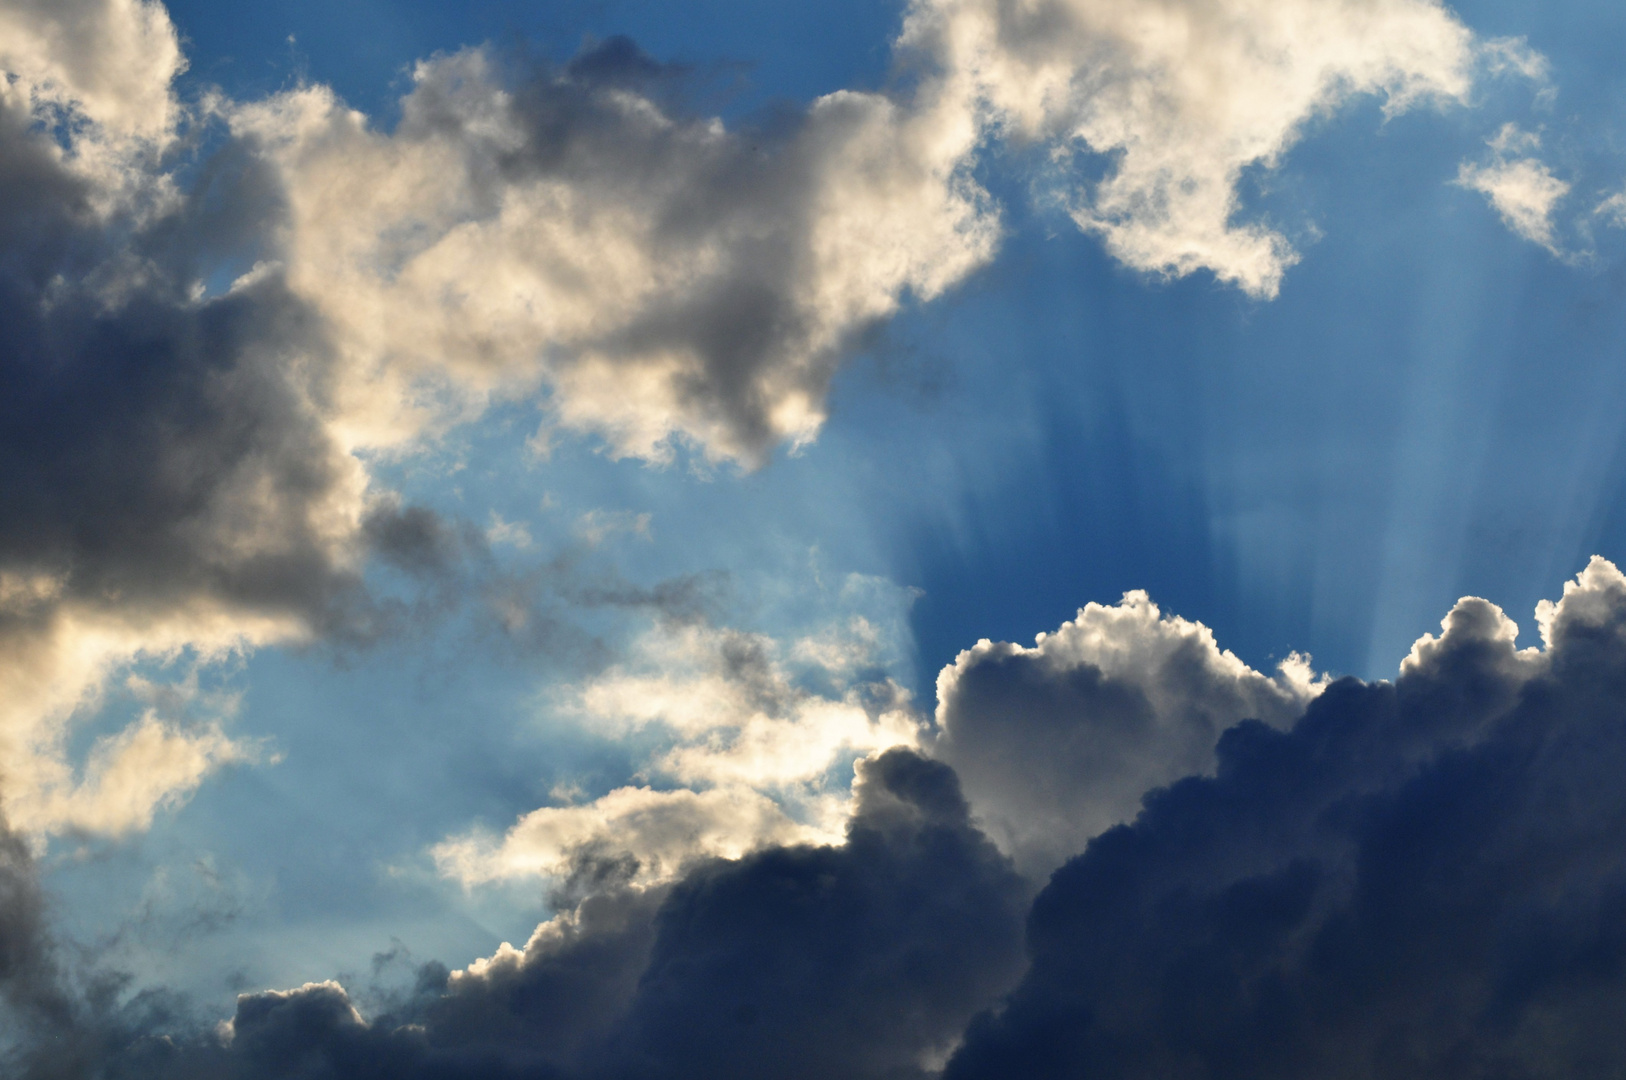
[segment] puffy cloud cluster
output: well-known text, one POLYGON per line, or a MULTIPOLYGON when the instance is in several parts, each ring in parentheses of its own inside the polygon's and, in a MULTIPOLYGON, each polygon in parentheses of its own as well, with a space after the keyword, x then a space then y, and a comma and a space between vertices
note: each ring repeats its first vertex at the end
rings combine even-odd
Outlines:
POLYGON ((1218 0, 918 0, 911 8, 904 38, 934 52, 966 97, 987 110, 997 128, 1010 137, 1039 142, 1051 150, 1059 196, 1078 226, 1101 237, 1110 252, 1131 267, 1174 277, 1204 268, 1256 297, 1275 296, 1285 269, 1299 258, 1287 238, 1265 221, 1240 221, 1239 184, 1249 170, 1271 170, 1311 124, 1361 95, 1379 95, 1389 116, 1423 104, 1466 103, 1482 48, 1495 67, 1526 58, 1506 42, 1481 45, 1447 8, 1433 0, 1218 0))
POLYGON ((1444 622, 1444 634, 1418 643, 1395 684, 1343 680, 1326 689, 1290 732, 1245 722, 1222 737, 1217 776, 1188 779, 1151 796, 1137 821, 1106 833, 1055 875, 1028 918, 1029 974, 1001 1010, 975 1022, 945 1077, 1036 1075, 1140 1077, 1183 1075, 1307 1076, 1561 1076, 1615 1073, 1626 1063, 1626 1046, 1613 1019, 1626 1001, 1626 947, 1618 928, 1626 896, 1626 866, 1620 844, 1626 809, 1618 776, 1626 757, 1621 701, 1626 682, 1626 577, 1600 558, 1538 615, 1544 648, 1517 650, 1513 623, 1485 600, 1463 599, 1444 622))
MULTIPOLYGON (((1516 627, 1490 602, 1466 597, 1407 656, 1395 683, 1340 679, 1309 701, 1297 721, 1242 719, 1219 738, 1215 770, 1148 791, 1140 815, 1095 837, 1037 893, 980 830, 950 766, 898 747, 860 762, 854 811, 839 845, 772 845, 736 859, 700 859, 669 881, 642 889, 608 876, 530 938, 457 972, 425 964, 414 989, 365 1017, 336 982, 242 996, 229 1024, 188 1032, 119 1014, 97 1026, 67 1005, 67 1025, 8 1063, 20 1077, 75 1075, 62 1061, 124 1077, 395 1077, 980 1076, 1534 1077, 1617 1074, 1626 1062, 1617 1016, 1625 1003, 1626 797, 1617 779, 1626 760, 1626 574, 1596 558, 1557 602, 1537 609, 1542 645, 1519 650, 1516 627)), ((1287 709, 1288 691, 1226 663, 1196 625, 1158 618, 1134 597, 1074 622, 1070 648, 1118 680, 1151 655, 1211 694, 1215 716, 1236 708, 1239 693, 1287 709)), ((1065 698, 1051 720, 1064 737, 1078 722, 1077 703, 1065 698)), ((25 880, 9 904, 27 922, 32 897, 25 880)), ((1048 677, 1064 687, 1085 662, 1052 666, 1048 677)), ((1035 709, 1012 738, 1033 739, 1042 717, 1035 709)))
MULTIPOLYGON (((217 1033, 165 1038, 131 1027, 97 1037, 111 1052, 105 1064, 118 1076, 250 1080, 302 1077, 690 1077, 744 1076, 922 1078, 939 1066, 974 1011, 1013 983, 1022 968, 1020 913, 1030 891, 972 824, 951 770, 900 748, 868 761, 860 771, 857 807, 841 847, 779 846, 738 860, 701 863, 675 884, 651 890, 606 891, 541 927, 523 950, 508 948, 460 972, 426 964, 416 991, 387 1015, 365 1019, 336 982, 242 996, 234 1018, 217 1033)), ((49 1042, 13 1062, 20 1077, 63 1075, 74 1048, 49 1042)))
POLYGON ((601 873, 610 867, 641 886, 671 879, 696 858, 735 857, 769 844, 838 842, 850 806, 847 765, 862 756, 920 741, 921 723, 906 692, 873 664, 879 644, 877 628, 860 616, 846 625, 783 645, 769 637, 700 625, 660 625, 638 645, 631 660, 616 665, 568 694, 565 706, 598 734, 653 738, 658 748, 641 770, 653 785, 623 786, 587 802, 539 808, 523 817, 499 839, 477 833, 443 842, 434 851, 442 870, 468 884, 539 875, 565 881, 586 869, 601 873))
POLYGON ((972 118, 930 83, 908 101, 851 91, 828 95, 779 129, 729 131, 719 120, 682 115, 665 101, 674 76, 623 39, 611 39, 560 70, 508 70, 483 48, 420 62, 395 131, 380 133, 323 87, 306 87, 233 110, 232 131, 258 148, 280 177, 289 205, 279 251, 291 288, 326 316, 346 375, 335 389, 349 442, 389 444, 444 416, 463 417, 493 394, 550 386, 557 424, 603 435, 617 453, 664 459, 676 437, 714 457, 757 461, 777 443, 811 440, 823 419, 825 388, 852 335, 896 310, 905 294, 929 300, 992 256, 998 227, 985 196, 966 174, 977 133, 972 118))
POLYGON ((1229 651, 1221 651, 1207 627, 1178 617, 1165 617, 1144 592, 1128 592, 1118 606, 1088 604, 1055 632, 1039 634, 1033 648, 984 640, 964 652, 937 677, 937 756, 955 767, 982 825, 1027 873, 1043 877, 1101 832, 1136 816, 1144 792, 1214 768, 1214 747, 1223 732, 1244 719, 1257 719, 1279 729, 1289 726, 1326 683, 1314 677, 1307 658, 1294 654, 1272 679, 1254 671, 1229 651))
POLYGON ((109 676, 134 659, 223 655, 273 642, 375 633, 390 617, 360 586, 368 551, 422 528, 369 480, 368 455, 405 452, 501 396, 537 395, 554 427, 601 436, 613 452, 663 460, 684 443, 708 459, 758 463, 777 445, 811 440, 824 418, 828 383, 851 342, 910 299, 935 298, 994 256, 999 214, 972 175, 988 137, 1043 140, 1065 173, 1074 150, 1107 156, 1101 182, 1068 188, 1072 214, 1130 265, 1175 274, 1203 266, 1261 296, 1271 293, 1292 254, 1264 224, 1234 224, 1241 172, 1274 163, 1309 121, 1357 94, 1385 94, 1390 111, 1466 94, 1477 46, 1459 22, 1427 0, 1301 0, 1285 5, 920 0, 909 8, 899 48, 907 75, 890 93, 839 91, 771 121, 731 128, 679 105, 681 75, 614 38, 562 66, 512 64, 479 47, 421 62, 394 129, 384 132, 316 84, 248 102, 176 96, 185 61, 168 14, 150 0, 3 0, 0 12, 0 318, 0 481, 9 503, 0 531, 0 741, 12 820, 27 830, 128 828, 237 750, 206 731, 128 732, 97 761, 176 778, 111 810, 96 792, 138 788, 86 774, 65 752, 74 718, 94 709, 109 676))
POLYGON ((9 105, 74 113, 105 131, 120 136, 162 140, 171 133, 179 112, 170 92, 171 80, 186 67, 177 36, 165 7, 156 0, 11 0, 0 9, 0 67, 9 77, 5 90, 9 105))
POLYGON ((354 584, 364 481, 359 465, 339 450, 291 368, 322 356, 313 314, 272 278, 207 303, 196 302, 190 287, 202 268, 268 215, 262 175, 249 162, 226 155, 214 163, 209 188, 182 196, 149 172, 150 146, 172 126, 169 81, 179 66, 173 31, 160 7, 129 3, 64 5, 4 5, 0 54, 13 78, 0 107, 0 382, 0 487, 7 495, 0 530, 0 743, 8 811, 16 827, 35 833, 69 827, 117 831, 143 823, 157 803, 191 787, 212 764, 242 756, 216 729, 190 730, 150 718, 98 745, 83 776, 65 753, 71 720, 94 706, 108 674, 137 656, 215 655, 337 624, 354 584))
POLYGON ((504 70, 479 49, 424 63, 395 132, 380 133, 318 86, 247 104, 214 97, 184 107, 172 83, 185 64, 164 8, 135 0, 0 3, 0 304, 0 486, 8 495, 0 533, 0 734, 7 808, 18 827, 37 834, 71 828, 118 832, 141 825, 217 765, 248 753, 214 727, 196 730, 147 718, 76 761, 67 751, 75 725, 98 707, 109 678, 136 659, 213 659, 273 642, 376 635, 393 613, 361 588, 363 562, 373 549, 416 574, 442 527, 374 488, 360 455, 404 445, 437 424, 471 416, 493 393, 534 392, 546 380, 556 423, 603 433, 619 451, 661 457, 674 437, 689 437, 711 457, 756 460, 778 441, 811 438, 823 414, 824 388, 850 335, 894 310, 906 294, 932 297, 991 255, 995 220, 962 169, 975 130, 955 109, 864 94, 834 94, 774 130, 739 133, 685 114, 667 101, 674 76, 617 39, 561 69, 504 70), (202 161, 174 157, 177 130, 223 120, 202 161), (184 184, 173 162, 197 166, 184 184))

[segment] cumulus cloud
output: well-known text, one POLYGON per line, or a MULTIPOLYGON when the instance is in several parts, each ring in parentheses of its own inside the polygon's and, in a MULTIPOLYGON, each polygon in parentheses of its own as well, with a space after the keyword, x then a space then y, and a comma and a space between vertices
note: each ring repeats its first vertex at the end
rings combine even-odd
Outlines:
POLYGON ((0 66, 11 78, 5 94, 38 110, 41 106, 77 113, 105 131, 159 140, 171 133, 178 111, 170 91, 171 81, 185 66, 177 35, 164 6, 153 0, 10 0, 0 8, 0 66))
POLYGON ((1080 228, 1100 236, 1110 252, 1130 267, 1176 277, 1204 268, 1256 297, 1275 296, 1285 270, 1299 258, 1287 238, 1265 220, 1237 220, 1243 209, 1238 186, 1247 170, 1274 168, 1312 123, 1360 96, 1380 96, 1388 116, 1419 106, 1467 102, 1481 47, 1493 68, 1533 69, 1528 51, 1506 41, 1480 45, 1447 8, 1431 0, 1322 0, 1187 2, 1180 0, 1050 0, 1014 4, 998 0, 918 0, 911 6, 904 38, 937 56, 963 94, 986 110, 998 131, 1051 150, 1059 196, 1080 228))
MULTIPOLYGON (((0 740, 12 818, 29 831, 135 828, 235 753, 229 740, 132 727, 93 762, 69 759, 70 731, 98 706, 108 679, 134 661, 219 657, 273 643, 373 636, 397 614, 367 595, 360 578, 369 552, 422 579, 470 548, 468 538, 374 489, 362 456, 401 452, 501 395, 546 392, 552 426, 600 434, 616 452, 661 459, 685 439, 708 458, 757 462, 776 444, 809 440, 823 421, 826 384, 853 338, 907 299, 934 297, 992 256, 998 221, 968 172, 975 124, 930 81, 906 97, 840 92, 761 127, 734 130, 676 106, 675 74, 616 38, 562 68, 506 65, 481 48, 423 62, 394 131, 381 132, 319 85, 244 104, 215 94, 184 106, 173 87, 186 62, 164 7, 144 0, 0 3, 0 318, 0 480, 8 505, 0 530, 0 740), (204 132, 196 159, 174 140, 187 125, 204 132), (147 763, 141 785, 116 779, 139 759, 147 763)), ((494 520, 494 540, 524 546, 525 535, 494 520)), ((624 523, 607 517, 583 524, 598 539, 624 523)))
POLYGON ((1510 123, 1488 142, 1492 153, 1484 162, 1462 162, 1456 183, 1485 195, 1504 222, 1514 233, 1557 254, 1561 254, 1554 238, 1553 213, 1558 204, 1569 194, 1570 185, 1554 175, 1549 167, 1533 154, 1540 149, 1540 135, 1524 131, 1510 123))
MULTIPOLYGON (((705 861, 668 887, 603 891, 541 926, 522 950, 509 946, 457 973, 425 964, 415 989, 386 1012, 366 1019, 337 982, 242 995, 234 1017, 216 1031, 158 1038, 135 1027, 96 1032, 103 1066, 129 1078, 400 1077, 697 1077, 742 1076, 905 1078, 933 1075, 973 1013, 1012 984, 1022 971, 1020 917, 1028 887, 973 825, 951 769, 899 748, 867 761, 859 772, 857 809, 840 847, 780 846, 733 861, 705 861)), ((64 1059, 64 1047, 44 1042, 22 1061, 19 1076, 45 1076, 64 1059)))
POLYGON ((0 675, 8 689, 0 713, 8 811, 20 829, 49 830, 73 824, 118 830, 146 819, 153 802, 195 783, 199 769, 233 756, 226 743, 145 728, 107 745, 88 783, 75 783, 65 749, 70 725, 95 705, 108 674, 137 657, 214 655, 353 622, 342 612, 354 590, 365 479, 358 463, 341 453, 290 367, 294 358, 321 359, 310 312, 272 277, 210 302, 196 302, 191 287, 200 267, 240 242, 240 231, 265 219, 263 172, 230 155, 214 163, 210 190, 163 205, 125 200, 122 178, 83 169, 73 150, 108 124, 146 135, 168 121, 123 82, 148 71, 162 99, 177 63, 124 63, 114 54, 98 75, 77 57, 128 23, 173 38, 161 9, 127 4, 6 8, 12 51, 27 46, 26 27, 64 51, 54 85, 80 87, 50 100, 14 94, 0 104, 0 315, 8 331, 0 348, 0 482, 8 505, 0 527, 0 675), (157 766, 136 786, 121 780, 139 759, 157 766), (49 111, 92 111, 58 129, 49 111), (160 791, 159 776, 170 776, 179 787, 160 791), (65 20, 83 6, 84 24, 65 20))
POLYGON ((290 209, 280 246, 289 285, 327 318, 347 376, 334 388, 348 442, 392 444, 439 418, 466 416, 494 394, 550 385, 557 424, 603 435, 617 453, 660 459, 669 456, 673 438, 688 440, 711 458, 756 461, 777 442, 810 440, 823 420, 825 389, 851 335, 895 311, 906 294, 929 300, 991 257, 998 227, 985 198, 966 173, 976 131, 961 109, 927 85, 909 102, 851 91, 828 95, 779 129, 731 131, 716 119, 689 117, 668 104, 665 90, 675 77, 624 39, 611 39, 560 70, 512 70, 483 48, 420 62, 395 131, 382 133, 320 86, 233 108, 232 130, 258 146, 283 183, 290 209))
POLYGON ((479 833, 447 840, 433 850, 442 871, 469 884, 524 876, 568 877, 583 857, 624 861, 634 881, 643 885, 670 880, 697 858, 735 857, 768 844, 838 842, 851 803, 842 767, 864 755, 919 742, 921 723, 905 690, 875 669, 879 632, 867 620, 856 616, 846 624, 784 645, 770 637, 700 624, 659 624, 633 649, 634 656, 565 694, 564 708, 599 735, 652 737, 657 747, 641 770, 650 778, 678 787, 624 786, 582 804, 540 808, 524 816, 499 839, 479 833))
MULTIPOLYGON (((824 420, 829 381, 852 343, 906 302, 936 298, 994 256, 999 214, 972 175, 989 134, 1043 141, 1062 155, 1083 149, 1109 159, 1100 183, 1066 185, 1072 214, 1130 265, 1175 274, 1205 265, 1257 295, 1270 295, 1292 254, 1267 225, 1234 223, 1241 171, 1275 163, 1308 121, 1360 93, 1384 95, 1389 110, 1464 98, 1479 45, 1442 7, 1420 0, 1275 6, 1063 3, 1002 7, 975 0, 918 0, 898 44, 904 75, 888 93, 840 91, 764 122, 731 127, 680 105, 680 75, 617 37, 560 66, 511 63, 480 47, 419 63, 395 129, 385 132, 317 84, 242 103, 213 93, 187 106, 174 91, 185 60, 165 9, 147 0, 0 2, 0 317, 0 481, 9 497, 0 533, 0 670, 15 689, 0 710, 0 744, 12 762, 6 798, 20 828, 145 821, 146 810, 69 809, 62 791, 95 799, 63 748, 111 674, 135 659, 208 656, 336 634, 364 640, 393 618, 359 584, 370 552, 420 577, 470 545, 376 490, 363 460, 408 452, 500 397, 534 395, 547 406, 546 429, 594 433, 615 453, 665 461, 683 444, 708 460, 760 463, 775 446, 811 440, 824 420)), ((227 749, 169 741, 180 789, 227 749)), ((1528 52, 1485 45, 1486 65, 1536 71, 1528 52)), ((524 534, 493 520, 493 539, 523 546, 524 534)))
POLYGON ((1135 817, 1144 792, 1214 768, 1214 746, 1223 732, 1244 719, 1257 719, 1279 729, 1289 726, 1326 684, 1297 653, 1282 663, 1276 677, 1266 677, 1220 647, 1204 625, 1163 614, 1144 592, 1135 591, 1114 607, 1090 603, 1055 632, 1039 634, 1033 647, 982 640, 939 674, 935 755, 955 766, 981 824, 1026 872, 1042 878, 1104 830, 1135 817))
MULTIPOLYGON (((580 902, 542 925, 522 949, 508 946, 456 972, 426 963, 414 987, 365 1016, 337 982, 242 995, 232 1021, 216 1029, 58 1002, 69 1020, 9 1062, 20 1077, 74 1075, 62 1065, 132 1078, 438 1077, 941 1076, 1486 1076, 1613 1075, 1626 1059, 1617 1018, 1626 999, 1626 862, 1618 848, 1626 811, 1619 775, 1626 762, 1626 574, 1599 558, 1536 614, 1541 645, 1518 649, 1516 626, 1490 602, 1466 597, 1404 659, 1395 683, 1340 679, 1306 702, 1307 676, 1269 681, 1218 652, 1201 626, 1163 617, 1141 597, 1092 610, 1029 650, 997 650, 1047 678, 1093 668, 1081 681, 1166 693, 1166 715, 1230 715, 1262 702, 1278 711, 1234 724, 1219 738, 1214 769, 1147 792, 1141 814, 1096 836, 1037 893, 980 830, 951 766, 898 747, 860 762, 853 813, 838 844, 767 846, 736 859, 701 858, 664 883, 639 888, 622 865, 584 860, 580 902)), ((999 663, 991 645, 959 677, 999 663)), ((1066 696, 1057 698, 1058 726, 1076 722, 1066 696)))
POLYGON ((1626 576, 1596 558, 1557 602, 1537 611, 1543 647, 1517 650, 1514 625, 1493 605, 1471 597, 1458 603, 1436 636, 1418 643, 1394 684, 1343 680, 1326 689, 1290 732, 1244 722, 1221 739, 1217 776, 1189 779, 1151 796, 1136 822, 1108 832, 1058 872, 1035 904, 1028 925, 1033 968, 1002 1009, 974 1023, 946 1078, 1013 1075, 1550 1076, 1616 1073, 1626 1060, 1616 1016, 1626 1000, 1626 948, 1618 929, 1626 882, 1619 840, 1626 816, 1619 776, 1626 754, 1619 702, 1626 682, 1626 576))

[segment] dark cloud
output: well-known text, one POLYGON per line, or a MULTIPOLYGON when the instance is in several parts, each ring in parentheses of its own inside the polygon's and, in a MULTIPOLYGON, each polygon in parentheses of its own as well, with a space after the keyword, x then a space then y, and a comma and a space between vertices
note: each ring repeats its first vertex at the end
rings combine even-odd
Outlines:
POLYGON ((126 1035, 104 1064, 108 1076, 249 1080, 384 1077, 919 1077, 950 1048, 967 1019, 1020 975, 1020 913, 1030 892, 1001 855, 972 826, 952 770, 898 749, 867 763, 846 845, 837 848, 777 847, 737 861, 704 862, 673 886, 647 890, 615 888, 589 896, 574 912, 543 926, 523 951, 507 950, 465 973, 425 964, 415 989, 384 1014, 365 1020, 336 982, 241 997, 228 1035, 162 1039, 126 1035))
POLYGON ((1144 592, 1130 592, 1114 607, 1091 603, 1058 629, 1041 635, 1032 648, 984 641, 962 652, 937 679, 939 737, 934 753, 957 769, 979 819, 1024 871, 1042 879, 1104 829, 1134 818, 1145 791, 1214 768, 1214 745, 1223 731, 1247 717, 1285 728, 1317 692, 1306 662, 1296 657, 1270 679, 1221 649, 1205 626, 1161 613, 1144 592))
POLYGON ((974 825, 952 769, 903 749, 863 762, 846 843, 838 847, 773 847, 735 861, 700 861, 669 886, 628 889, 637 867, 587 849, 556 900, 579 906, 540 928, 531 941, 455 974, 434 963, 365 1018, 336 982, 244 996, 224 1036, 185 1026, 183 1009, 157 995, 116 1007, 117 992, 65 999, 41 962, 38 896, 25 876, 5 938, 8 969, 48 973, 7 985, 47 988, 37 1023, 48 1035, 16 1075, 249 1080, 504 1077, 903 1077, 932 1075, 946 1058, 945 1077, 1561 1077, 1617 1075, 1626 1064, 1619 1017, 1626 1004, 1626 786, 1626 577, 1599 559, 1543 618, 1544 650, 1516 650, 1512 624, 1484 600, 1460 601, 1439 637, 1420 640, 1394 684, 1341 680, 1327 689, 1290 731, 1243 720, 1220 739, 1215 775, 1190 777, 1148 795, 1140 818, 1105 832, 1056 873, 1028 910, 1024 959, 1020 920, 1032 890, 974 825))
POLYGON ((1462 600, 1440 640, 1420 643, 1396 684, 1334 683, 1290 733, 1244 722, 1221 739, 1217 777, 1188 779, 1152 796, 1135 824, 1111 830, 1054 875, 1028 919, 1031 971, 1003 1008, 976 1021, 946 1077, 1506 1077, 1613 1076, 1626 1069, 1626 1041, 1617 1020, 1626 1004, 1626 786, 1626 578, 1597 561, 1551 619, 1545 654, 1515 652, 1510 625, 1485 601, 1462 600))
MULTIPOLYGON (((15 1024, 58 1032, 68 1027, 72 1012, 71 998, 60 988, 45 921, 46 907, 35 864, 26 842, 0 819, 0 1007, 0 1012, 9 1011, 15 1024)), ((0 1040, 0 1053, 5 1049, 4 1040, 0 1040)))
POLYGON ((387 563, 411 575, 428 578, 442 577, 453 571, 468 557, 486 554, 487 546, 483 536, 469 523, 452 521, 427 507, 403 504, 398 497, 385 497, 377 502, 362 520, 362 534, 371 552, 387 563))
POLYGON ((844 848, 783 848, 695 873, 678 885, 658 916, 659 935, 630 1016, 624 1061, 612 1073, 651 1076, 904 1077, 923 1074, 932 1056, 950 1048, 967 1016, 1005 987, 1020 971, 1018 916, 1027 888, 973 826, 951 769, 895 749, 869 762, 860 783, 858 808, 844 848))
POLYGON ((93 184, 64 165, 25 116, 0 114, 0 253, 0 321, 0 488, 7 492, 0 522, 0 571, 59 578, 54 601, 160 610, 206 599, 321 623, 344 619, 340 599, 355 582, 345 565, 344 528, 328 520, 355 477, 308 398, 313 385, 292 375, 320 373, 324 352, 319 318, 273 275, 213 300, 195 299, 192 286, 243 242, 242 223, 264 219, 267 178, 222 153, 192 197, 158 220, 92 208, 93 184))

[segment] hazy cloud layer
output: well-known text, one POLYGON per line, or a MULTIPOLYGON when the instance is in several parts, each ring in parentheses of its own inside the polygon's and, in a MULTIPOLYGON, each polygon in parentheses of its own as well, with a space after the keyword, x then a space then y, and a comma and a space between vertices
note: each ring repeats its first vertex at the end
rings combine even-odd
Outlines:
POLYGON ((1039 634, 1034 647, 981 641, 939 674, 935 755, 956 767, 980 822, 1025 871, 1041 879, 1098 834, 1137 815, 1144 792, 1214 767, 1214 747, 1222 732, 1245 719, 1258 719, 1280 729, 1289 726, 1323 687, 1310 670, 1308 659, 1295 654, 1269 679, 1219 647, 1207 627, 1178 617, 1164 617, 1144 592, 1130 592, 1117 607, 1090 603, 1055 632, 1039 634))

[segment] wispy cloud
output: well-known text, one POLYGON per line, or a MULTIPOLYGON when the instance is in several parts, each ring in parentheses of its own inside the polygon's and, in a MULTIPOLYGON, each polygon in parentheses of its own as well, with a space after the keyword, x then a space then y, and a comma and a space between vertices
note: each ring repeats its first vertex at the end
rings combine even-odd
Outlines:
POLYGON ((1570 193, 1570 184, 1558 178, 1535 154, 1540 148, 1540 136, 1508 123, 1488 143, 1492 151, 1489 158, 1479 163, 1463 162, 1456 181, 1459 185, 1484 194, 1512 232, 1559 255, 1563 254, 1554 237, 1554 210, 1570 193))

